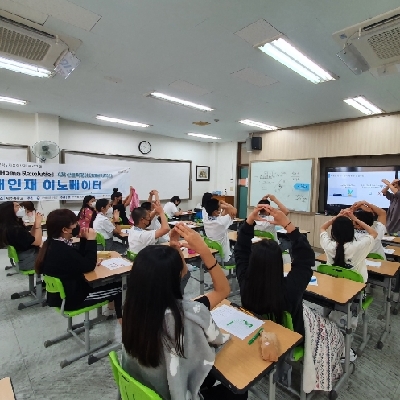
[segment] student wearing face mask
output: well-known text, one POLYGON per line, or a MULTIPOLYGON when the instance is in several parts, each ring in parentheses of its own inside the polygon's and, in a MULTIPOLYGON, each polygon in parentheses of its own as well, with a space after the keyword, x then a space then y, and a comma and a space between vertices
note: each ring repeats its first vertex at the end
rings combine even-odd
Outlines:
POLYGON ((111 197, 112 203, 112 207, 113 211, 118 210, 120 215, 122 225, 131 225, 126 215, 126 208, 130 203, 132 198, 133 188, 134 187, 130 187, 130 194, 124 199, 126 200, 122 200, 122 193, 118 191, 118 188, 114 188, 111 197))
POLYGON ((78 223, 80 228, 83 229, 89 228, 93 228, 93 223, 96 217, 97 213, 95 209, 96 205, 96 200, 94 196, 93 195, 89 195, 84 197, 83 201, 82 206, 78 214, 78 223))
POLYGON ((25 225, 33 225, 33 224, 35 221, 35 213, 36 211, 33 202, 29 201, 25 201, 21 203, 19 205, 25 209, 25 215, 23 218, 25 225))
POLYGON ((151 217, 149 211, 142 207, 135 208, 132 212, 132 219, 134 222, 134 226, 129 231, 128 244, 129 242, 129 250, 136 254, 141 250, 147 246, 156 244, 157 239, 167 234, 170 230, 167 219, 162 207, 159 202, 155 202, 155 213, 159 215, 161 222, 161 227, 156 230, 147 230, 151 223, 151 217))
POLYGON ((23 208, 16 202, 8 201, 0 204, 0 248, 9 245, 14 247, 19 257, 19 268, 24 271, 33 269, 38 250, 42 242, 42 230, 41 223, 44 216, 36 212, 34 224, 29 232, 23 225, 22 219, 25 215, 25 209, 23 208))
POLYGON ((93 229, 104 237, 106 245, 105 248, 106 251, 116 251, 122 254, 126 251, 125 246, 121 243, 113 241, 113 234, 121 234, 120 219, 119 210, 113 210, 108 199, 99 199, 96 203, 96 208, 97 214, 95 219, 93 223, 93 229), (109 219, 112 218, 112 221, 109 219))
MULTIPOLYGON (((96 232, 92 229, 85 228, 81 230, 81 237, 79 249, 73 248, 71 240, 77 225, 77 216, 69 209, 58 209, 49 213, 47 220, 48 237, 41 249, 37 258, 35 266, 36 272, 60 279, 64 287, 66 297, 65 310, 70 311, 86 307, 107 300, 115 303, 115 310, 118 320, 122 324, 122 295, 120 283, 113 283, 95 288, 90 287, 83 275, 94 270, 97 264, 96 232)), ((58 293, 47 293, 47 302, 50 307, 60 307, 62 302, 58 293)), ((110 310, 114 305, 109 305, 110 310)))

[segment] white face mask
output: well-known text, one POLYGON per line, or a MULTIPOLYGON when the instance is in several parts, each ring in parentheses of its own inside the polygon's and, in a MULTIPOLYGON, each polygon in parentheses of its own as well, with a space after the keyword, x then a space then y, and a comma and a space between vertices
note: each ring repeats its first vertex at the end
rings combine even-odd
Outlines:
POLYGON ((113 208, 111 207, 107 210, 106 215, 106 216, 110 218, 113 217, 113 208))
POLYGON ((21 218, 25 216, 26 214, 25 209, 22 207, 20 207, 16 213, 16 216, 19 218, 21 218))
POLYGON ((89 205, 91 208, 95 209, 96 203, 96 201, 92 201, 94 202, 89 203, 89 205))

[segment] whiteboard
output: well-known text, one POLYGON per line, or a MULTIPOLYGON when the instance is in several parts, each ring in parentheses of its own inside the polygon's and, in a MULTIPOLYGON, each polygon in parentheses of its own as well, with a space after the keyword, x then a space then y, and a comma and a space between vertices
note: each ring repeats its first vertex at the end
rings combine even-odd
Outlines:
POLYGON ((123 187, 118 188, 121 193, 126 197, 129 193, 129 186, 133 186, 138 194, 140 200, 147 200, 150 191, 154 189, 158 190, 161 200, 169 199, 174 196, 178 196, 182 199, 190 199, 191 189, 191 161, 185 160, 162 160, 147 158, 95 154, 90 153, 68 152, 68 150, 62 150, 63 161, 67 164, 86 165, 95 166, 97 165, 115 167, 119 168, 126 167, 130 168, 128 178, 123 187))
POLYGON ((8 161, 17 162, 25 162, 29 161, 28 158, 28 153, 29 147, 27 147, 29 146, 0 144, 0 162, 8 161))
POLYGON ((252 162, 250 169, 250 206, 256 206, 259 201, 267 194, 274 194, 289 210, 309 212, 311 208, 312 178, 312 159, 304 160, 276 161, 261 161, 252 162))

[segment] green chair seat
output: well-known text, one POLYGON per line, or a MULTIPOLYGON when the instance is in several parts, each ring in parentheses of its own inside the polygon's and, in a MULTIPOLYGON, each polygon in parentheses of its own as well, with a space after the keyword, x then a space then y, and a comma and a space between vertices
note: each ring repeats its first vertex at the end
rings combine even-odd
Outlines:
POLYGON ((254 236, 259 237, 267 238, 267 239, 271 240, 275 240, 275 239, 274 235, 270 232, 262 231, 258 230, 254 230, 254 236))
POLYGON ((381 255, 376 253, 369 253, 367 256, 367 258, 375 259, 384 260, 386 259, 381 255))
POLYGON ((23 275, 33 275, 35 274, 35 270, 25 270, 27 271, 20 270, 19 272, 23 275))
POLYGON ((151 389, 145 386, 136 380, 127 373, 121 366, 118 360, 117 355, 115 351, 109 352, 109 358, 114 378, 121 396, 121 400, 162 400, 162 398, 155 392, 151 389))
MULTIPOLYGON (((95 305, 71 311, 68 311, 64 310, 64 315, 68 317, 72 317, 80 315, 86 312, 88 312, 98 308, 104 306, 108 304, 108 301, 104 301, 100 303, 96 303, 95 305)), ((61 313, 61 308, 57 307, 54 307, 57 311, 61 313)))
POLYGON ((126 254, 126 258, 130 260, 130 261, 134 261, 137 255, 138 254, 134 253, 133 252, 128 250, 126 254))

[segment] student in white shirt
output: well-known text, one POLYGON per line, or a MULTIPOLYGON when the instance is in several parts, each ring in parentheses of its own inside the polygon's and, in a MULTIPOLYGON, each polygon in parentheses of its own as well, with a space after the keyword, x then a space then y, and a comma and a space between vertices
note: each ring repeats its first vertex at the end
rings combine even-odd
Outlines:
POLYGON ((150 212, 144 208, 140 207, 134 209, 131 214, 134 225, 129 231, 128 242, 130 251, 136 254, 141 250, 147 246, 156 244, 157 239, 167 234, 170 230, 167 219, 162 207, 159 202, 155 202, 155 213, 161 218, 161 227, 156 230, 147 230, 151 222, 150 212))
MULTIPOLYGON (((386 211, 376 206, 365 201, 360 201, 353 204, 352 208, 354 211, 354 213, 357 218, 373 228, 377 233, 377 237, 375 238, 373 246, 370 253, 375 253, 381 255, 385 260, 386 257, 382 243, 382 239, 386 232, 386 211), (377 217, 375 222, 374 219, 375 215, 377 217)), ((355 237, 357 241, 363 236, 368 234, 363 228, 356 224, 354 224, 355 232, 355 237)))
POLYGON ((233 218, 237 215, 237 210, 231 205, 223 201, 218 201, 217 199, 211 198, 206 204, 205 208, 208 216, 203 221, 205 233, 209 239, 216 241, 221 244, 224 254, 224 262, 228 265, 234 264, 233 258, 231 259, 232 252, 231 252, 229 244, 228 231, 229 226, 233 223, 233 218))
MULTIPOLYGON (((274 241, 278 241, 277 237, 276 226, 272 223, 275 219, 265 209, 261 209, 259 213, 263 220, 264 221, 256 221, 255 231, 270 232, 274 237, 274 241)), ((275 203, 278 207, 278 209, 282 211, 286 216, 289 214, 289 211, 274 195, 268 194, 261 199, 257 204, 263 204, 270 205, 271 201, 275 203)))
POLYGON ((321 226, 320 241, 321 246, 324 250, 327 256, 327 264, 338 266, 353 270, 361 274, 365 282, 367 282, 368 276, 367 268, 365 260, 368 254, 370 253, 374 243, 374 240, 377 236, 377 232, 369 226, 355 217, 351 209, 345 209, 340 212, 337 217, 332 218, 321 226), (363 236, 358 240, 354 240, 354 229, 353 222, 367 231, 367 235, 363 236), (327 230, 332 225, 331 237, 329 237, 327 230))
MULTIPOLYGON (((118 210, 113 210, 110 203, 109 199, 99 199, 96 203, 96 208, 97 214, 95 219, 93 222, 93 229, 104 237, 106 245, 105 248, 106 251, 116 251, 120 253, 124 253, 127 249, 121 243, 113 241, 113 234, 121 234, 121 228, 119 224, 120 215, 118 210)), ((103 250, 103 248, 98 247, 98 249, 103 250)))
POLYGON ((164 206, 164 213, 169 217, 167 218, 172 219, 174 217, 182 215, 182 211, 179 210, 177 206, 181 203, 179 196, 173 196, 164 206))

